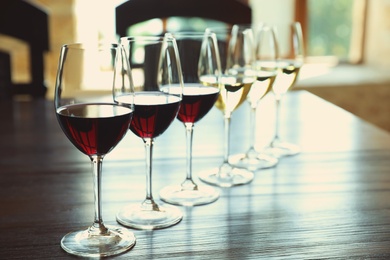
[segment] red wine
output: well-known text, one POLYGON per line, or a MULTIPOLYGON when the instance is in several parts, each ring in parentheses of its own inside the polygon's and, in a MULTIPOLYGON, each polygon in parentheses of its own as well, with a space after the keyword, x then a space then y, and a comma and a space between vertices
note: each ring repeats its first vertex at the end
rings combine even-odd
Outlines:
MULTIPOLYGON (((134 100, 134 114, 130 125, 130 129, 133 133, 142 138, 154 138, 162 134, 170 125, 177 115, 180 105, 181 100, 179 96, 173 95, 167 93, 151 91, 149 92, 141 92, 135 93, 134 100)), ((126 103, 126 96, 116 98, 120 102, 126 103)))
POLYGON ((129 108, 112 104, 84 103, 86 104, 77 104, 64 106, 57 109, 57 119, 62 129, 68 138, 80 151, 89 156, 94 155, 104 155, 110 152, 119 142, 124 136, 128 130, 132 117, 133 111, 129 108))
POLYGON ((206 115, 213 106, 217 99, 219 93, 219 89, 214 87, 205 87, 200 84, 187 84, 183 89, 183 93, 182 102, 177 117, 181 122, 186 123, 193 123, 198 121, 206 115))

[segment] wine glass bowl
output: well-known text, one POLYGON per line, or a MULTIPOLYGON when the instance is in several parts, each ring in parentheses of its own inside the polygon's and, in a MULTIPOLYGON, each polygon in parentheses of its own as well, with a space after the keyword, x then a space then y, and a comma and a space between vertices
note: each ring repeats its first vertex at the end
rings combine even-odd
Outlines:
POLYGON ((134 96, 128 94, 125 88, 118 87, 114 92, 115 99, 120 103, 126 104, 128 100, 134 99, 134 105, 135 109, 132 121, 130 125, 130 131, 143 140, 145 147, 146 167, 146 195, 145 199, 142 203, 126 205, 117 213, 116 218, 119 223, 125 226, 138 229, 144 229, 148 230, 165 228, 176 224, 180 222, 182 218, 182 213, 179 208, 169 205, 160 205, 154 198, 152 192, 152 155, 154 142, 155 138, 162 135, 176 117, 181 103, 183 83, 181 68, 177 47, 175 39, 168 35, 164 37, 143 36, 133 37, 125 37, 120 40, 127 53, 127 57, 132 67, 131 73, 134 84, 134 96))
POLYGON ((183 123, 186 131, 187 158, 186 159, 186 177, 180 185, 172 185, 164 187, 160 192, 161 199, 167 203, 185 206, 194 206, 207 204, 216 201, 219 197, 219 192, 212 187, 204 185, 198 185, 195 181, 192 175, 192 148, 193 130, 194 124, 203 118, 212 108, 218 97, 220 90, 218 81, 221 71, 216 37, 214 33, 179 32, 171 34, 176 40, 178 47, 182 68, 184 86, 181 106, 177 116, 178 120, 183 123))
POLYGON ((119 82, 127 87, 131 93, 133 87, 128 74, 120 75, 123 68, 129 71, 129 65, 126 61, 124 50, 121 45, 116 44, 100 46, 81 44, 68 44, 62 45, 58 67, 54 101, 56 115, 58 122, 66 136, 77 149, 90 158, 93 168, 95 204, 95 217, 92 225, 85 230, 70 232, 61 239, 61 247, 67 252, 78 256, 93 257, 109 256, 119 254, 132 248, 136 242, 134 234, 123 227, 117 226, 105 225, 102 219, 101 198, 101 179, 103 158, 120 142, 127 132, 133 115, 133 108, 131 103, 125 106, 120 105, 113 100, 113 86, 119 82), (118 80, 119 76, 123 80, 118 80))
POLYGON ((254 57, 254 44, 253 31, 245 26, 235 25, 231 28, 208 28, 207 31, 216 33, 220 55, 222 72, 219 82, 221 85, 221 90, 215 105, 222 113, 224 118, 224 156, 222 164, 218 167, 208 170, 200 172, 198 175, 201 180, 209 184, 222 187, 229 187, 246 184, 252 181, 254 176, 252 172, 246 169, 236 167, 229 162, 230 139, 230 123, 232 114, 240 105, 244 103, 252 85, 256 78, 252 65, 254 57))

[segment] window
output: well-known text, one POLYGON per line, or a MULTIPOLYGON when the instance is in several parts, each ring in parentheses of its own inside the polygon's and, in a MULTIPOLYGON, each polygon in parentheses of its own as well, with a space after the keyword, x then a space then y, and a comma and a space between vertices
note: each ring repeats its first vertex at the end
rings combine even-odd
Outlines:
POLYGON ((296 19, 302 23, 305 37, 306 47, 306 55, 310 57, 335 57, 339 62, 356 63, 361 62, 363 54, 363 38, 365 18, 366 0, 310 0, 296 0, 296 19))
POLYGON ((308 3, 308 18, 309 22, 308 27, 308 42, 307 55, 312 56, 325 56, 334 55, 343 60, 348 60, 350 45, 352 30, 352 8, 353 0, 340 0, 336 1, 332 0, 326 0, 316 1, 310 0, 308 3))

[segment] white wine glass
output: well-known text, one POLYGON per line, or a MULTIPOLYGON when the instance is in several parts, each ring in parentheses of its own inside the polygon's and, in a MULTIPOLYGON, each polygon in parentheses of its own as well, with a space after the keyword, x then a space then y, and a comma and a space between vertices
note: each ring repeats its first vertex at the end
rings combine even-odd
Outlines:
POLYGON ((117 44, 107 45, 99 47, 91 44, 67 44, 62 46, 60 56, 56 80, 54 102, 57 119, 64 133, 75 147, 90 158, 93 168, 95 207, 95 214, 93 224, 84 230, 71 232, 64 236, 61 241, 61 247, 67 252, 74 255, 88 257, 99 257, 115 255, 131 249, 135 244, 136 240, 134 234, 125 228, 118 226, 104 224, 102 217, 101 180, 103 158, 120 142, 127 132, 133 115, 133 103, 128 103, 125 107, 113 101, 113 84, 125 85, 131 94, 133 90, 131 83, 130 74, 120 74, 123 69, 130 70, 123 47, 117 44))
POLYGON ((195 182, 192 173, 192 157, 193 135, 194 124, 203 118, 210 111, 217 99, 220 91, 218 81, 221 71, 216 35, 209 32, 177 32, 172 35, 176 40, 178 47, 182 68, 184 85, 182 103, 178 114, 177 119, 184 124, 186 135, 186 179, 179 185, 172 185, 164 187, 160 192, 160 196, 162 200, 168 203, 185 206, 194 206, 207 204, 216 201, 219 197, 219 192, 213 187, 205 185, 200 185, 195 182))
POLYGON ((252 65, 254 58, 254 39, 252 29, 245 26, 235 25, 231 28, 208 28, 207 31, 213 32, 217 35, 218 47, 220 54, 222 73, 220 80, 221 88, 220 94, 215 105, 218 109, 222 111, 224 119, 224 156, 222 164, 218 167, 208 170, 200 172, 198 175, 201 180, 209 184, 224 187, 229 187, 246 184, 252 181, 254 176, 252 171, 242 168, 236 167, 229 162, 230 139, 230 125, 232 113, 245 101, 252 84, 256 78, 252 65))
MULTIPOLYGON (((145 146, 146 168, 146 197, 142 203, 126 205, 117 214, 116 218, 119 223, 128 227, 147 230, 166 228, 181 222, 183 216, 181 211, 178 207, 170 205, 157 203, 152 194, 152 155, 155 138, 163 134, 176 117, 179 109, 182 98, 183 81, 180 60, 175 39, 168 35, 164 37, 142 36, 121 38, 121 42, 126 50, 132 69, 132 75, 135 90, 134 101, 135 109, 130 129, 135 135, 141 138, 145 146)), ((113 93, 118 101, 125 104, 134 97, 128 95, 126 89, 120 88, 113 93)))
POLYGON ((292 22, 292 23, 275 26, 278 49, 278 63, 279 71, 272 88, 275 99, 276 108, 275 127, 275 134, 270 144, 266 147, 264 151, 269 154, 279 158, 280 157, 298 154, 300 152, 300 148, 298 145, 285 141, 280 138, 279 128, 280 116, 280 109, 282 100, 286 94, 295 84, 298 78, 300 69, 302 67, 304 59, 304 52, 302 30, 300 22, 292 22))
POLYGON ((247 96, 247 101, 250 106, 250 137, 251 143, 249 149, 244 153, 232 155, 229 158, 230 163, 238 167, 246 168, 254 171, 260 169, 274 167, 278 162, 277 158, 256 149, 256 133, 258 133, 256 121, 256 115, 258 111, 258 105, 261 99, 272 90, 272 87, 276 77, 278 70, 276 59, 277 57, 277 48, 275 34, 273 28, 264 24, 261 24, 257 26, 248 25, 248 27, 252 27, 255 35, 255 59, 253 64, 253 68, 256 73, 256 81, 253 83, 247 96))

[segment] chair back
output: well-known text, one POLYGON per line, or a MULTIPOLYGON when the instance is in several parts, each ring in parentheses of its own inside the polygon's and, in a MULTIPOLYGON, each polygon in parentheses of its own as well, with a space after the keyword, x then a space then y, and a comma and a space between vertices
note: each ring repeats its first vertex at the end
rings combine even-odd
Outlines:
MULTIPOLYGON (((3 80, 0 80, 0 97, 11 97, 18 94, 26 94, 35 97, 44 97, 46 93, 46 87, 44 83, 44 53, 49 50, 48 19, 47 13, 36 6, 25 1, 15 0, 2 0, 0 3, 0 34, 6 35, 23 41, 29 46, 30 66, 30 70, 31 82, 27 83, 16 84, 9 80, 10 75, 2 75, 3 80)), ((2 68, 9 68, 7 61, 9 62, 9 56, 2 54, 0 56, 2 68)))
POLYGON ((237 0, 129 0, 116 7, 116 32, 119 37, 127 36, 127 31, 130 26, 145 21, 156 18, 162 19, 176 16, 185 17, 197 17, 219 21, 232 25, 233 24, 250 24, 252 20, 252 12, 250 6, 247 5, 237 0))

